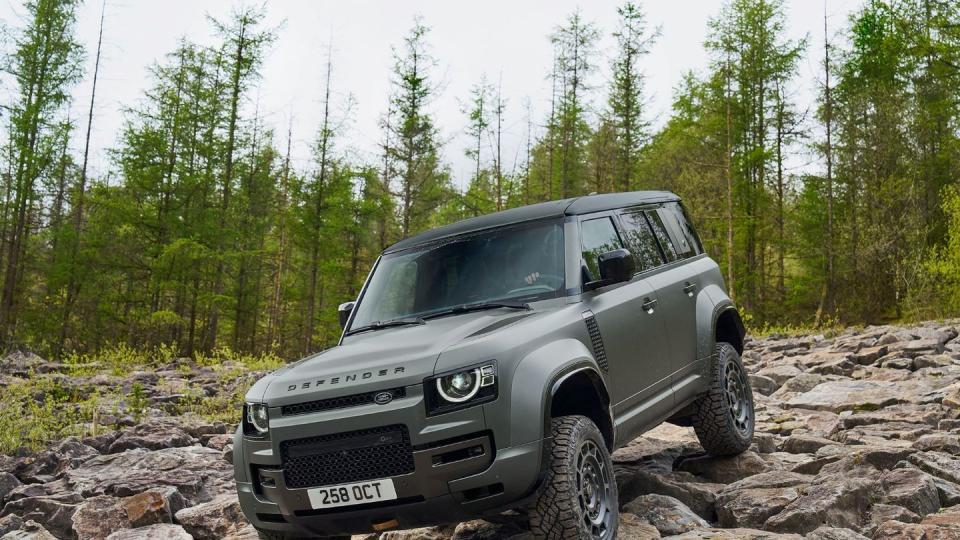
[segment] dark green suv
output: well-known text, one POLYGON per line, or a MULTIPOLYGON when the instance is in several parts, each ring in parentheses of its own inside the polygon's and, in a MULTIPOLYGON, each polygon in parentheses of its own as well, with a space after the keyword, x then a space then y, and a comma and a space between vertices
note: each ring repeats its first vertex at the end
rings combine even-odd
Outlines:
POLYGON ((234 447, 235 474, 240 503, 248 519, 266 538, 331 536, 455 522, 519 507, 527 509, 533 534, 543 538, 614 538, 618 522, 617 489, 609 453, 664 420, 694 427, 705 450, 719 456, 745 451, 753 436, 754 414, 751 390, 740 360, 745 328, 726 291, 717 263, 707 256, 677 196, 666 192, 634 192, 590 196, 532 205, 458 222, 402 241, 382 252, 356 301, 339 306, 344 332, 337 346, 287 366, 259 380, 249 392, 234 447))

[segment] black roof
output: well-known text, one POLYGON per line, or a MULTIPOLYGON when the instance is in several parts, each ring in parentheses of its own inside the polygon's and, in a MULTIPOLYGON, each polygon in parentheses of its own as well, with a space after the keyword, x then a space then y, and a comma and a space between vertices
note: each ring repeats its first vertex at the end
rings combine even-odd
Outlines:
POLYGON ((592 195, 534 204, 467 219, 427 231, 400 241, 387 248, 383 253, 389 253, 432 242, 440 239, 512 224, 566 216, 584 214, 650 203, 679 200, 678 196, 670 192, 662 191, 635 191, 629 192, 592 195))

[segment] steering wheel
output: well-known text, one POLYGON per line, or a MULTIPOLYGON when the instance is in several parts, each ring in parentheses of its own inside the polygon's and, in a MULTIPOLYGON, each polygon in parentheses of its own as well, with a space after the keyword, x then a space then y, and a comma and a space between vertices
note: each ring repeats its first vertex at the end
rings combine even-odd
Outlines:
POLYGON ((514 295, 520 293, 553 292, 565 285, 565 278, 550 274, 541 274, 537 282, 530 285, 510 290, 507 295, 514 295))

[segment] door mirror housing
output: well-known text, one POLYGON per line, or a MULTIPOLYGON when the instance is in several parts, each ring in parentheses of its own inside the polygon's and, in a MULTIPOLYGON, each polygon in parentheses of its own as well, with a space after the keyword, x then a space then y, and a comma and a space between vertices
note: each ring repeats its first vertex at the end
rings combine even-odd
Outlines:
POLYGON ((600 279, 586 284, 585 289, 590 290, 609 285, 628 281, 632 278, 635 272, 635 262, 629 250, 621 248, 603 253, 598 256, 598 263, 600 274, 600 279))
POLYGON ((354 300, 349 302, 341 303, 338 307, 338 314, 340 327, 344 329, 354 308, 356 303, 354 300))

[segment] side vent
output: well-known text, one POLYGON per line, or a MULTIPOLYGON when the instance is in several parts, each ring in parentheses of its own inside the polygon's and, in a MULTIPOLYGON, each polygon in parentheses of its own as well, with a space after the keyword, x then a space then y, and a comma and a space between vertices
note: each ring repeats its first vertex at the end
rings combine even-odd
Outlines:
POLYGON ((603 342, 599 327, 594 315, 591 311, 585 311, 582 315, 586 324, 590 338, 595 358, 599 366, 604 372, 608 372, 608 366, 607 359, 603 342))

